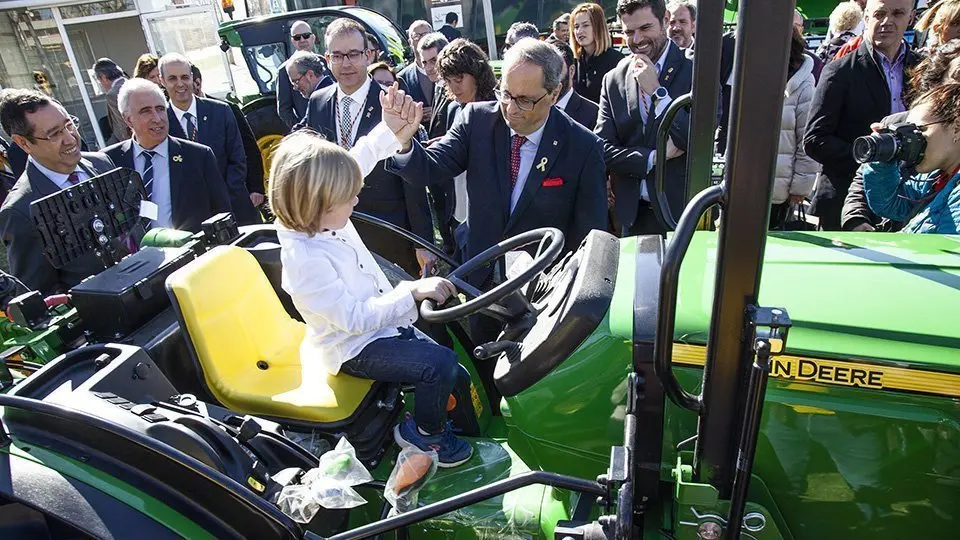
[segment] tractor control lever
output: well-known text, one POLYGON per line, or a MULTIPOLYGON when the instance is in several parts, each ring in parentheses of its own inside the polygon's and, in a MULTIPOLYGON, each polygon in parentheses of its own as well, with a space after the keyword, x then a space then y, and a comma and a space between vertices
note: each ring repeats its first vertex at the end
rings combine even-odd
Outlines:
POLYGON ((508 340, 498 341, 486 343, 475 347, 473 354, 477 359, 484 360, 496 357, 503 353, 507 353, 508 358, 513 361, 515 355, 518 355, 520 351, 520 343, 508 340))

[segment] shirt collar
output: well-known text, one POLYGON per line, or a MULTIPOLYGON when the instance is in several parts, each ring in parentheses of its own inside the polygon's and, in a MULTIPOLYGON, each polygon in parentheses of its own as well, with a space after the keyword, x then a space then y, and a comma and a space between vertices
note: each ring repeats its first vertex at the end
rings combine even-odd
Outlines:
MULTIPOLYGON (((165 159, 168 157, 168 151, 169 135, 165 140, 151 150, 154 153, 165 159)), ((134 156, 135 159, 141 156, 145 149, 134 140, 132 140, 133 144, 134 156)))
POLYGON ((345 97, 349 97, 356 103, 362 103, 365 99, 369 91, 372 79, 368 76, 362 86, 351 94, 345 94, 340 86, 338 84, 337 97, 338 101, 342 101, 345 97))
MULTIPOLYGON (((58 173, 47 168, 42 165, 31 156, 27 159, 32 164, 49 179, 59 187, 67 185, 67 181, 69 174, 58 173)), ((78 163, 74 171, 78 173, 86 174, 85 172, 78 163)))
POLYGON ((901 40, 900 46, 898 50, 896 58, 892 60, 888 58, 881 52, 875 48, 874 48, 872 44, 868 42, 868 46, 875 56, 878 62, 887 64, 893 66, 899 65, 904 59, 906 51, 906 44, 905 40, 901 40))
MULTIPOLYGON (((526 136, 527 141, 523 144, 531 143, 535 146, 538 147, 541 141, 546 124, 549 120, 549 115, 546 121, 545 120, 538 130, 526 136)), ((512 128, 510 130, 511 138, 512 140, 512 136, 517 134, 512 128)))
POLYGON ((573 93, 573 88, 571 88, 557 101, 556 105, 560 110, 565 110, 569 103, 572 97, 573 93))
POLYGON ((656 62, 658 74, 662 72, 665 62, 667 56, 669 51, 672 46, 676 46, 672 41, 668 39, 665 47, 660 56, 656 62))
POLYGON ((171 100, 170 104, 178 120, 182 122, 184 114, 188 113, 188 112, 192 115, 194 119, 197 119, 196 107, 197 105, 197 98, 191 94, 191 104, 187 110, 182 110, 177 107, 171 100))

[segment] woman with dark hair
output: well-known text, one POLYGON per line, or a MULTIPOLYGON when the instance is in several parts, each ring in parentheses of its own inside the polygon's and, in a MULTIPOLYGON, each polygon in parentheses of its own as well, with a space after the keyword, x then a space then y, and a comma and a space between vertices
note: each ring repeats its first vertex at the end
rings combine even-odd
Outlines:
POLYGON ((604 13, 603 7, 595 3, 583 3, 576 6, 571 13, 570 45, 577 60, 574 87, 579 94, 595 103, 599 103, 602 80, 605 74, 617 66, 623 56, 620 52, 612 48, 613 43, 604 13))
POLYGON ((788 80, 786 84, 782 113, 775 183, 772 198, 772 207, 770 217, 770 228, 781 228, 787 224, 790 214, 796 206, 802 204, 804 199, 813 189, 820 165, 804 152, 802 141, 814 94, 813 59, 805 53, 805 41, 799 30, 794 28, 788 68, 788 80))
MULTIPOLYGON (((439 53, 437 63, 439 73, 445 84, 447 96, 457 104, 457 111, 463 105, 476 101, 488 101, 496 99, 493 92, 497 82, 487 56, 479 46, 465 39, 460 38, 453 41, 439 53)), ((448 119, 448 128, 453 122, 454 114, 449 114, 448 119)))
POLYGON ((368 68, 368 73, 377 83, 386 88, 397 82, 396 74, 393 68, 385 62, 381 61, 370 65, 368 68))
MULTIPOLYGON (((490 101, 495 99, 494 91, 497 82, 487 56, 479 46, 465 39, 460 38, 453 41, 441 50, 437 59, 437 70, 445 85, 447 96, 451 101, 447 109, 447 131, 453 126, 461 109, 471 102, 490 101)), ((456 254, 455 232, 460 223, 466 220, 467 197, 465 172, 454 179, 454 194, 447 193, 445 197, 445 210, 439 226, 447 228, 440 233, 444 239, 444 250, 452 254, 456 254)))
POLYGON ((960 82, 960 39, 953 39, 933 49, 930 55, 918 64, 912 71, 910 79, 910 97, 922 95, 937 86, 948 81, 960 82))

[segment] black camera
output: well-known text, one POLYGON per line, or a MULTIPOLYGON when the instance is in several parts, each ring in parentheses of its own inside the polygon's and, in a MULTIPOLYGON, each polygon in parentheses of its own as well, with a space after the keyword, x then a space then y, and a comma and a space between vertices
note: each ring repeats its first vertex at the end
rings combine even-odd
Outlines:
POLYGON ((912 123, 898 123, 887 126, 868 136, 858 137, 853 144, 853 157, 858 163, 902 161, 904 167, 914 167, 923 160, 927 144, 925 137, 917 126, 912 123))

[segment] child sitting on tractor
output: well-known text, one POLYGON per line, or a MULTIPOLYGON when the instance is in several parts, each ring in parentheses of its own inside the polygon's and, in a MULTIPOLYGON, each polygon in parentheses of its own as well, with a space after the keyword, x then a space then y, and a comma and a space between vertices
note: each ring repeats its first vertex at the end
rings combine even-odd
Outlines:
MULTIPOLYGON (((446 403, 459 377, 470 377, 453 352, 416 333, 412 325, 418 318, 417 302, 428 298, 441 304, 457 291, 451 281, 438 277, 402 282, 393 288, 349 220, 364 180, 358 162, 365 164, 369 155, 358 155, 355 148, 350 152, 313 134, 298 132, 285 138, 275 150, 271 169, 270 206, 277 218, 278 235, 281 247, 282 286, 291 296, 308 327, 300 352, 305 362, 321 362, 331 374, 343 373, 373 380, 416 385, 415 412, 393 430, 396 443, 438 453, 440 467, 454 467, 467 461, 473 453, 472 445, 454 435, 446 416, 446 403)), ((381 130, 378 138, 400 145, 389 130, 381 130)))

